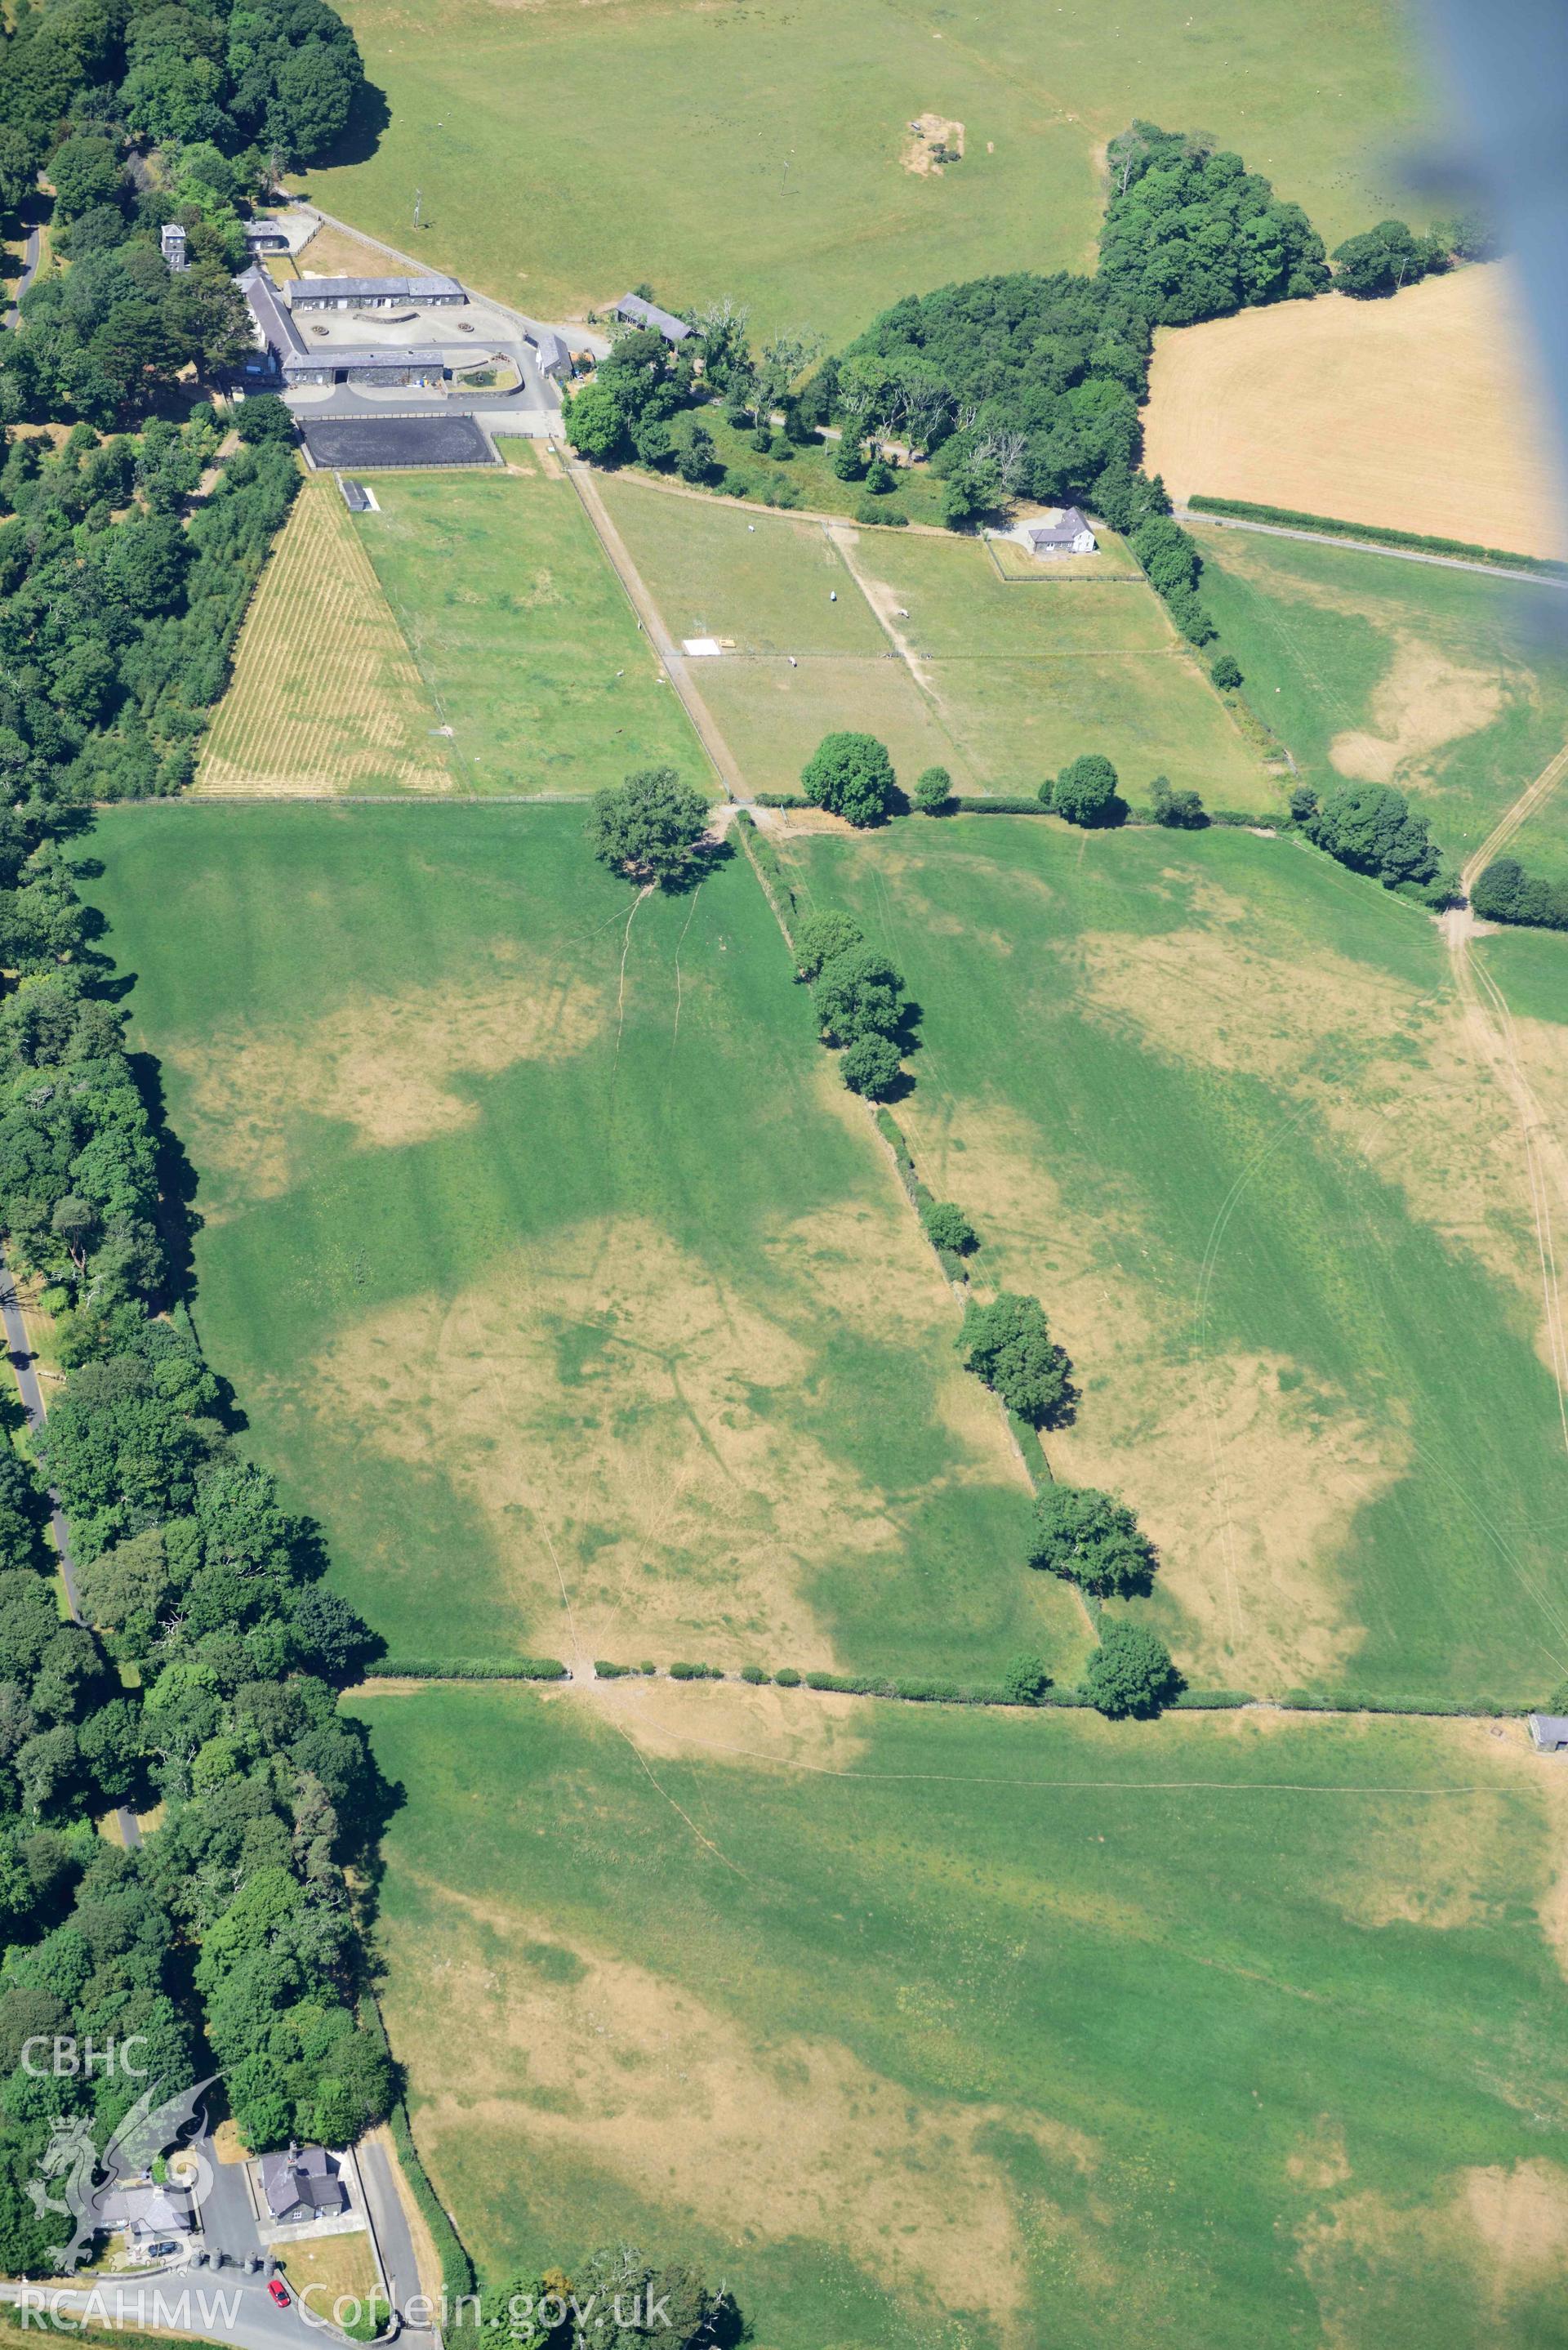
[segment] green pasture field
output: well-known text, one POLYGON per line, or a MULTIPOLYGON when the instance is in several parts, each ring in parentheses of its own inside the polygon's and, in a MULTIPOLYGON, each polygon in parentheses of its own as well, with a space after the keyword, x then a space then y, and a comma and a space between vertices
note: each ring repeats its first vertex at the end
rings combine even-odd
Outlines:
POLYGON ((621 475, 603 487, 616 524, 673 633, 734 639, 735 655, 703 662, 693 675, 753 789, 791 789, 824 733, 844 726, 878 733, 907 784, 927 764, 948 766, 961 793, 1025 794, 1083 750, 1104 751, 1138 800, 1156 774, 1199 789, 1208 805, 1280 812, 1283 796, 1183 647, 1147 585, 1076 580, 1014 586, 1000 578, 982 545, 971 539, 845 529, 686 498, 621 475))
POLYGON ((729 2282, 762 2350, 993 2350, 1038 2343, 1084 2350, 1126 2336, 1212 2350, 1326 2342, 1364 2350, 1542 2350, 1558 2338, 1568 2205, 1568 2081, 1561 1963, 1561 1809, 1518 1724, 1499 1742, 1483 1724, 1184 1716, 1120 1730, 1086 1716, 966 1714, 709 1689, 680 1692, 626 1687, 556 1695, 493 1688, 357 1692, 382 1771, 407 1792, 389 1827, 381 1896, 388 2028, 409 2076, 415 2137, 486 2279, 579 2263, 597 2245, 629 2242, 729 2282))
POLYGON ((676 640, 699 634, 733 639, 739 652, 883 656, 888 641, 865 599, 847 577, 835 544, 819 523, 703 500, 655 487, 630 475, 610 474, 600 480, 601 495, 676 640))
POLYGON ((882 602, 916 653, 932 659, 1064 658, 1077 654, 1145 653, 1170 650, 1175 635, 1158 597, 1138 574, 1122 539, 1105 533, 1106 573, 1088 574, 1086 558, 1069 577, 1047 564, 1032 560, 1030 575, 1019 579, 1000 577, 986 543, 969 537, 861 532, 850 543, 858 567, 878 586, 882 602))
POLYGON ((1386 8, 1337 0, 1309 15, 1276 0, 1219 0, 1196 21, 1180 13, 1043 12, 1026 0, 991 0, 963 19, 913 20, 888 0, 846 9, 808 0, 784 13, 718 11, 695 0, 657 8, 554 0, 522 10, 458 0, 421 14, 388 0, 351 0, 347 11, 390 119, 346 144, 341 162, 308 174, 308 192, 329 211, 545 319, 581 316, 645 280, 675 302, 729 294, 750 306, 760 331, 805 324, 840 340, 899 296, 993 270, 1081 267, 1091 259, 1102 209, 1100 147, 1136 116, 1217 134, 1307 209, 1330 244, 1411 203, 1393 159, 1420 118, 1415 72, 1401 26, 1386 8), (907 169, 910 121, 929 112, 964 124, 964 158, 937 176, 907 169))
MULTIPOLYGON (((1559 778, 1548 795, 1534 807, 1507 841, 1501 854, 1517 859, 1530 873, 1547 876, 1561 882, 1568 882, 1568 775, 1559 778)), ((1568 748, 1568 723, 1564 726, 1563 745, 1568 748)))
POLYGON ((251 1449, 324 1525, 337 1583, 402 1658, 510 1654, 829 1667, 994 1679, 1019 1649, 1038 1650, 1071 1679, 1089 1639, 1077 1602, 1017 1570, 1031 1507, 1025 1471, 994 1403, 958 1366, 956 1304, 863 1110, 838 1085, 772 913, 744 858, 720 864, 693 896, 639 899, 590 858, 576 806, 418 808, 171 807, 107 816, 96 837, 110 951, 137 975, 135 1039, 160 1067, 171 1120, 199 1175, 195 1313, 204 1343, 245 1402, 251 1449))
POLYGON ((896 959, 924 1013, 913 1094, 898 1110, 927 1183, 967 1210, 984 1237, 979 1275, 1039 1295, 1076 1365, 1083 1393, 1076 1427, 1046 1440, 1057 1473, 1120 1491, 1138 1510, 1163 1556, 1153 1609, 1194 1682, 1277 1695, 1295 1687, 1432 1700, 1539 1702, 1568 1674, 1568 1467, 1558 1395, 1536 1344, 1544 1312, 1542 1267, 1513 1107, 1474 1052, 1430 919, 1303 846, 1236 832, 1083 834, 1049 821, 975 816, 903 822, 874 842, 815 835, 780 841, 804 905, 848 904, 896 959))
POLYGON ((1511 1011, 1518 1015, 1558 1024, 1568 1024, 1568 934, 1521 928, 1499 930, 1472 943, 1471 951, 1501 988, 1511 1011))
POLYGON ((826 733, 843 730, 869 732, 878 737, 889 750, 896 774, 907 787, 927 766, 945 766, 959 792, 988 790, 981 770, 900 661, 886 656, 839 659, 802 656, 796 670, 783 658, 703 662, 696 681, 753 791, 799 792, 803 769, 826 733))
POLYGON ((474 794, 587 794, 644 764, 670 763, 706 789, 712 776, 671 687, 659 680, 658 662, 567 480, 535 472, 387 475, 376 483, 380 512, 356 518, 360 538, 452 737, 460 788, 474 794))
MULTIPOLYGON (((1203 597, 1245 673, 1245 696, 1292 750, 1305 779, 1322 792, 1350 777, 1390 782, 1410 793, 1456 866, 1485 839, 1497 821, 1568 740, 1568 660, 1549 639, 1562 598, 1532 585, 1331 546, 1199 525, 1194 529, 1204 556, 1203 597)), ((1529 827, 1529 861, 1535 870, 1568 879, 1568 796, 1559 795, 1529 827)))

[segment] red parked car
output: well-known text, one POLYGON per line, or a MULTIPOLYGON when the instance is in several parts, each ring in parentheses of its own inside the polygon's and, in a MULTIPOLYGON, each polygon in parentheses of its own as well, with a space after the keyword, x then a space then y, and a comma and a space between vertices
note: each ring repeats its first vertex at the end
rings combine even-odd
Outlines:
POLYGON ((275 2303, 281 2308, 286 2308, 290 2305, 291 2296, 288 2288, 280 2277, 275 2276, 268 2281, 267 2290, 275 2303))

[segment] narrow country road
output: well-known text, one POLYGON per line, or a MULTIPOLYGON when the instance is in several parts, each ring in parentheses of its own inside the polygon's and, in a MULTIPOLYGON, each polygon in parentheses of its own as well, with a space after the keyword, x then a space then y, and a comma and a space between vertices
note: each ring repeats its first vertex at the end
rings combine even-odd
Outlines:
POLYGON ((39 263, 41 236, 40 225, 35 222, 28 229, 24 249, 24 265, 12 302, 7 311, 5 322, 7 328, 15 328, 19 320, 19 303, 36 276, 39 263))
MULTIPOLYGON (((1547 1356, 1557 1384, 1564 1444, 1568 1450, 1568 1326, 1555 1244, 1557 1228, 1568 1222, 1568 1152, 1533 1091, 1521 1058, 1511 1008, 1497 980, 1471 952, 1478 921, 1468 903, 1439 918, 1466 1025, 1482 1060, 1511 1099, 1520 1123, 1542 1280, 1547 1356)), ((1474 882, 1568 775, 1568 748, 1562 750, 1516 799, 1461 869, 1460 882, 1467 899, 1474 882)))
MULTIPOLYGON (((403 2314, 421 2294, 438 2303, 442 2286, 440 2275, 421 2280, 413 2234, 400 2191, 393 2148, 384 2124, 360 2141, 356 2153, 392 2307, 403 2314)), ((400 2339, 414 2350, 439 2350, 441 2335, 432 2327, 413 2325, 405 2319, 400 2339)))
MULTIPOLYGON (((5 1344, 29 1430, 36 1434, 43 1429, 46 1414, 40 1384, 15 1281, 4 1255, 0 1252, 0 1319, 4 1326, 5 1344)), ((68 1529, 57 1492, 50 1488, 51 1529, 71 1617, 79 1625, 83 1620, 70 1551, 68 1529)), ((141 1844, 141 1831, 134 1811, 123 1805, 115 1814, 122 1843, 128 1850, 141 1844)))
POLYGON ((1500 564, 1392 546, 1379 541, 1215 514, 1177 504, 1172 510, 1175 518, 1185 525, 1193 524, 1260 534, 1377 555, 1395 559, 1499 577, 1568 593, 1568 580, 1542 573, 1528 572, 1500 564))

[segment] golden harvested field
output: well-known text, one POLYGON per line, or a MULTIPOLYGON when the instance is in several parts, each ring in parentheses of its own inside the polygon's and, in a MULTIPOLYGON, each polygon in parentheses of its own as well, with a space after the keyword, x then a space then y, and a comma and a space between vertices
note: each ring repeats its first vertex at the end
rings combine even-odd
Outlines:
POLYGON ((208 738, 195 788, 202 794, 323 795, 345 791, 445 793, 453 789, 453 775, 435 728, 439 721, 391 610, 332 480, 307 481, 256 591, 241 636, 234 678, 208 738))
POLYGON ((1158 336, 1146 421, 1146 463, 1178 500, 1203 492, 1354 521, 1448 536, 1541 556, 1563 555, 1568 537, 1530 350, 1507 267, 1491 264, 1427 281, 1383 302, 1334 296, 1277 306, 1158 336))

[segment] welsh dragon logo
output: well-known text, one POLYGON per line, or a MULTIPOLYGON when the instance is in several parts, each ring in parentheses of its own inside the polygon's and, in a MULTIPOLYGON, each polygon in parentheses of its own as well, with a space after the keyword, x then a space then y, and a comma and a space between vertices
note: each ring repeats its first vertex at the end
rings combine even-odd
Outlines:
POLYGON ((91 2121, 81 2116, 57 2116, 38 2166, 41 2176, 29 2182, 26 2191, 39 2217, 58 2215, 71 2220, 70 2239, 50 2251, 57 2272, 73 2273, 108 2223, 103 2210, 105 2199, 119 2187, 147 2176, 155 2159, 175 2146, 199 2113, 202 2097, 216 2074, 159 2104, 158 2085, 154 2084, 132 2106, 111 2134, 99 2158, 94 2146, 91 2121), (49 2192, 57 2181, 59 2193, 49 2192))

